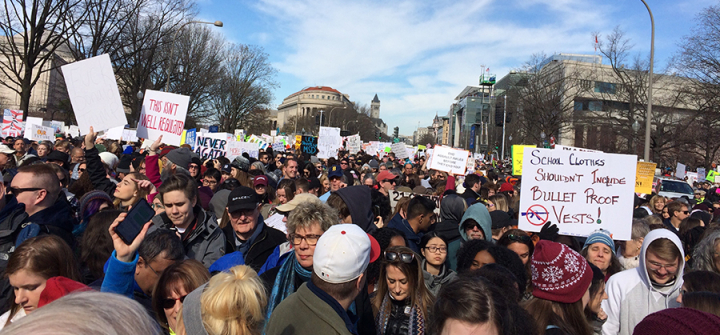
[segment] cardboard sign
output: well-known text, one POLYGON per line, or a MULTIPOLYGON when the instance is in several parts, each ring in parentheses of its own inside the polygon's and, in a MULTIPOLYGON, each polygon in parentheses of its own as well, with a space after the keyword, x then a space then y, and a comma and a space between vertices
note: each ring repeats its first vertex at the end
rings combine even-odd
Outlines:
POLYGON ((32 125, 43 126, 43 119, 41 118, 35 117, 31 117, 27 116, 25 121, 24 134, 24 138, 26 138, 32 140, 31 133, 32 133, 32 125))
POLYGON ((657 163, 643 162, 638 162, 636 170, 636 176, 635 193, 650 194, 652 193, 652 186, 656 164, 657 163))
POLYGON ((697 168, 697 181, 700 182, 704 182, 706 179, 706 172, 705 168, 697 168))
POLYGON ((55 140, 54 132, 54 128, 35 124, 30 124, 30 131, 25 134, 29 135, 28 139, 35 141, 47 141, 54 142, 55 140))
POLYGON ((156 139, 162 135, 164 143, 179 146, 181 143, 181 136, 184 128, 190 97, 171 93, 150 90, 146 90, 142 108, 137 128, 137 136, 148 139, 156 139))
POLYGON ((80 135, 79 127, 75 125, 70 125, 68 131, 68 135, 74 137, 79 137, 80 135))
POLYGON ((675 173, 675 177, 680 179, 684 179, 685 178, 686 170, 686 166, 683 164, 678 162, 676 168, 675 173))
POLYGON ((323 159, 327 159, 331 157, 336 157, 338 151, 342 146, 342 139, 340 135, 340 128, 328 127, 320 127, 317 143, 317 157, 323 159))
POLYGON ((62 133, 63 130, 65 125, 64 122, 60 121, 56 121, 52 120, 54 121, 43 121, 43 126, 53 128, 55 133, 62 133))
POLYGON ((105 131, 105 138, 115 140, 119 140, 121 139, 124 128, 124 126, 119 126, 121 127, 117 127, 111 128, 105 131))
POLYGON ((136 142, 140 139, 137 135, 137 131, 133 129, 123 129, 122 136, 122 140, 125 141, 136 142))
POLYGON ((23 111, 19 110, 15 110, 5 109, 4 112, 2 130, 2 136, 19 136, 24 129, 22 125, 22 117, 23 111))
POLYGON ((524 148, 522 187, 520 197, 519 228, 528 231, 539 232, 542 226, 549 221, 558 225, 560 235, 587 236, 593 231, 600 228, 610 231, 614 240, 630 240, 631 234, 636 173, 627 167, 636 164, 637 156, 534 148, 524 148))
POLYGON ((513 145, 511 150, 512 156, 512 174, 517 176, 522 175, 523 153, 524 148, 528 147, 531 148, 535 148, 535 145, 513 145))
POLYGON ((391 145, 391 149, 395 154, 396 158, 402 159, 409 158, 409 156, 407 148, 406 148, 404 143, 394 143, 391 145))
POLYGON ((317 147, 318 139, 317 137, 309 136, 300 136, 302 137, 301 146, 300 148, 302 153, 305 153, 311 155, 317 155, 318 151, 317 147))
POLYGON ((109 56, 105 54, 95 57, 68 64, 61 67, 64 76, 67 89, 79 129, 84 136, 92 125, 96 132, 124 125, 128 123, 109 56))
POLYGON ((209 158, 213 159, 222 156, 227 156, 228 146, 227 133, 201 133, 196 136, 196 141, 194 151, 203 161, 209 158))
POLYGON ((285 145, 282 144, 284 143, 274 143, 272 146, 273 152, 284 152, 285 150, 285 145))
POLYGON ((361 150, 362 146, 362 141, 359 135, 353 135, 348 137, 347 142, 347 148, 351 155, 352 154, 356 154, 361 150))
POLYGON ((714 176, 714 183, 720 183, 720 176, 714 176))
POLYGON ((433 169, 459 175, 464 175, 466 170, 467 162, 469 155, 469 151, 442 146, 436 146, 433 151, 432 156, 431 164, 429 165, 429 169, 433 169))

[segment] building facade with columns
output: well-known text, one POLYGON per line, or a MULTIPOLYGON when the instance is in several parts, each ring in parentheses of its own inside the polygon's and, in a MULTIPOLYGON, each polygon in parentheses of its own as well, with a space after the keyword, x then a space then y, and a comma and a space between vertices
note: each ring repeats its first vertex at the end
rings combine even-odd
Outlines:
MULTIPOLYGON (((333 109, 337 110, 345 107, 352 108, 353 104, 349 99, 349 95, 340 92, 330 87, 324 86, 317 86, 303 89, 286 97, 277 109, 277 127, 281 128, 293 117, 300 117, 311 116, 313 117, 322 111, 324 111, 323 119, 328 120, 332 117, 333 109)), ((327 124, 324 120, 323 124, 327 124)))

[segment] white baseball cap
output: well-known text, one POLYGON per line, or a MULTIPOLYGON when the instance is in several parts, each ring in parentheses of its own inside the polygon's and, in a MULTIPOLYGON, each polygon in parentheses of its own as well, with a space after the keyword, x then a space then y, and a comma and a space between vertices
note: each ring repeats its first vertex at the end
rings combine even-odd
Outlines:
POLYGON ((4 144, 0 144, 0 153, 7 154, 14 154, 16 151, 10 148, 6 145, 4 144))
POLYGON ((365 270, 370 262, 376 260, 380 252, 379 244, 361 228, 354 224, 338 224, 330 227, 320 238, 317 243, 313 256, 313 270, 316 275, 326 282, 336 284, 349 282, 359 277, 365 270))

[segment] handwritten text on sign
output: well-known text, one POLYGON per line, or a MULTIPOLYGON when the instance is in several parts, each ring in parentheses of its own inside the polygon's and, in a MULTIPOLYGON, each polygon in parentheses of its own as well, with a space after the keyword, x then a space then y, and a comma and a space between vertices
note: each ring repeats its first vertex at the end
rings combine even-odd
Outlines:
POLYGON ((523 179, 521 191, 519 229, 538 232, 547 221, 557 224, 561 235, 587 236, 593 231, 600 228, 609 230, 616 240, 630 240, 635 183, 635 169, 629 168, 636 165, 636 156, 533 148, 525 148, 523 156, 523 179))
POLYGON ((137 130, 137 136, 142 138, 151 139, 155 139, 163 134, 163 142, 172 145, 180 145, 181 143, 189 101, 189 97, 181 95, 158 91, 146 90, 144 101, 137 130))
POLYGON ((465 174, 469 152, 465 150, 455 149, 443 146, 436 146, 432 154, 432 159, 429 168, 454 174, 461 175, 465 174))
POLYGON ((227 155, 228 148, 227 133, 202 133, 196 135, 195 152, 203 160, 210 158, 214 159, 218 157, 227 155))

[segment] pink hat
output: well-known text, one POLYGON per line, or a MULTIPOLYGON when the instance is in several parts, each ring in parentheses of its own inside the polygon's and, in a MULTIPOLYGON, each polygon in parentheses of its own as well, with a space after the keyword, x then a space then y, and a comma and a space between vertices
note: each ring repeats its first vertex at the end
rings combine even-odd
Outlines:
POLYGON ((545 240, 540 240, 536 245, 532 256, 531 271, 534 296, 540 298, 552 301, 566 303, 574 303, 581 299, 592 282, 593 272, 587 261, 578 253, 563 244, 545 240))

